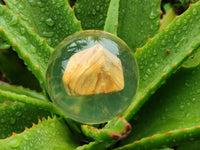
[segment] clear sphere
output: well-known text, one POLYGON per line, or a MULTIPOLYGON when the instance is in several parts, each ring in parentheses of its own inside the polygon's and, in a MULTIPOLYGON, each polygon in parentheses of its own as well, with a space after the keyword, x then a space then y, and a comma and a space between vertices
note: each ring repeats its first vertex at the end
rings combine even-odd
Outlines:
MULTIPOLYGON (((78 122, 90 124, 94 124, 101 123, 108 121, 122 114, 127 108, 131 103, 136 93, 138 85, 138 68, 136 60, 128 45, 116 36, 109 33, 103 31, 93 30, 87 30, 76 33, 73 35, 68 37, 57 46, 51 57, 49 61, 48 68, 46 74, 46 78, 48 93, 52 100, 59 109, 68 117, 78 122), (122 90, 108 93, 93 94, 87 95, 73 95, 69 94, 66 89, 63 80, 63 76, 70 59, 73 55, 77 53, 95 46, 99 44, 113 55, 117 57, 121 62, 121 66, 123 74, 124 86, 122 90)), ((76 87, 80 86, 77 83, 76 87)))

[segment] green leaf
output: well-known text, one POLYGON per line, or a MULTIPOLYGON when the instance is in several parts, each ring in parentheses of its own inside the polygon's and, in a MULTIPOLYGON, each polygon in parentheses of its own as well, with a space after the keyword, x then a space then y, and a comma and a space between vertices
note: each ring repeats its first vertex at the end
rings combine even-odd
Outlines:
MULTIPOLYGON (((146 147, 150 149, 150 148, 154 147, 153 143, 153 139, 156 138, 154 142, 157 142, 157 146, 167 145, 168 146, 175 146, 179 143, 184 143, 185 140, 189 140, 184 137, 178 135, 180 131, 180 135, 183 130, 188 134, 190 139, 194 140, 200 138, 199 130, 200 132, 200 120, 199 116, 200 100, 200 65, 197 68, 185 70, 181 70, 173 76, 168 81, 161 89, 157 91, 157 92, 142 108, 135 116, 131 122, 133 126, 133 131, 128 138, 123 141, 122 144, 128 144, 133 142, 137 145, 135 141, 148 137, 146 140, 146 147), (168 142, 167 139, 169 139, 167 135, 174 134, 173 137, 176 142, 168 142), (192 129, 197 130, 198 134, 197 133, 193 133, 192 129), (148 141, 148 139, 152 139, 152 141, 148 141), (165 136, 162 138, 158 136, 165 136), (175 131, 177 135, 174 133, 175 131)), ((131 144, 132 146, 135 144, 131 144)))
POLYGON ((166 28, 175 18, 176 14, 173 8, 171 8, 165 13, 167 14, 163 15, 163 17, 161 21, 161 27, 159 28, 163 29, 161 28, 166 28))
POLYGON ((119 6, 119 25, 117 31, 117 35, 126 42, 128 46, 132 49, 133 52, 135 52, 136 48, 142 47, 147 41, 147 39, 152 37, 158 32, 160 25, 159 21, 160 15, 160 0, 155 0, 151 1, 147 0, 143 0, 142 2, 138 0, 121 0, 119 6))
POLYGON ((13 150, 13 149, 18 150, 26 149, 37 150, 45 150, 49 149, 60 150, 68 150, 66 149, 72 150, 79 146, 77 142, 74 138, 70 131, 61 118, 58 118, 54 117, 53 119, 49 118, 49 119, 43 121, 37 125, 35 125, 31 128, 26 130, 22 133, 3 140, 0 140, 0 149, 13 150))
POLYGON ((31 1, 25 0, 16 1, 10 0, 6 0, 7 5, 15 14, 19 14, 23 20, 24 21, 31 27, 33 27, 36 33, 37 33, 42 37, 47 39, 47 43, 51 46, 54 47, 56 46, 68 36, 76 32, 81 30, 81 27, 78 21, 75 17, 73 12, 71 8, 66 0, 29 0, 31 1))
MULTIPOLYGON (((200 10, 200 3, 193 6, 181 16, 177 18, 172 24, 165 29, 161 31, 158 35, 148 42, 143 48, 136 52, 135 56, 139 64, 140 72, 140 76, 139 87, 136 95, 132 103, 128 109, 127 109, 123 115, 129 121, 132 117, 140 108, 153 93, 159 88, 174 71, 176 71, 179 66, 192 52, 196 50, 196 48, 200 45, 199 41, 200 37, 199 30, 199 23, 198 21, 200 16, 193 14, 196 10, 200 10), (186 19, 186 18, 195 21, 190 23, 185 24, 180 22, 186 19), (185 32, 180 32, 175 30, 182 30, 185 32), (170 50, 169 54, 167 50, 170 50)), ((90 133, 92 138, 98 141, 96 137, 101 137, 97 134, 101 133, 101 130, 97 130, 97 132, 90 133)), ((113 128, 117 128, 118 124, 114 125, 110 125, 113 128)), ((110 142, 110 146, 114 143, 110 142)), ((88 136, 89 134, 83 132, 88 136)), ((108 121, 108 127, 110 123, 108 121)))
POLYGON ((199 141, 187 142, 183 144, 178 146, 176 150, 190 150, 188 149, 195 150, 199 150, 200 145, 200 141, 198 140, 199 141))
POLYGON ((109 5, 110 4, 110 0, 77 0, 76 4, 75 5, 75 14, 78 20, 79 19, 81 22, 82 27, 84 30, 91 29, 95 29, 102 30, 104 27, 105 22, 109 5))
POLYGON ((117 118, 115 119, 110 121, 109 124, 105 125, 106 126, 102 129, 97 129, 93 127, 85 125, 82 125, 81 127, 82 131, 86 136, 91 138, 95 140, 95 141, 108 143, 110 144, 114 141, 121 140, 125 138, 130 133, 131 129, 131 127, 129 123, 123 118, 117 118))
POLYGON ((168 132, 164 134, 159 134, 155 136, 144 138, 140 140, 138 140, 130 144, 122 146, 113 150, 139 150, 160 149, 168 147, 172 147, 175 145, 177 145, 183 142, 184 143, 190 141, 195 137, 195 138, 199 138, 200 132, 200 127, 198 126, 196 127, 187 129, 183 129, 179 131, 169 132, 168 132))
POLYGON ((13 132, 18 133, 20 133, 24 131, 26 127, 31 128, 33 123, 38 123, 38 119, 42 119, 44 117, 46 118, 52 114, 48 111, 46 111, 41 108, 37 106, 37 107, 33 105, 21 103, 16 101, 14 102, 8 101, 4 101, 4 103, 0 103, 0 139, 2 139, 12 135, 13 132))
POLYGON ((49 101, 49 99, 41 93, 36 92, 32 90, 24 88, 20 86, 15 86, 6 84, 2 84, 0 81, 0 90, 6 91, 17 94, 22 95, 23 95, 34 98, 44 101, 49 101))
POLYGON ((90 142, 89 144, 81 146, 76 148, 76 150, 106 150, 107 148, 106 144, 101 142, 90 142))
POLYGON ((10 49, 6 49, 8 50, 1 50, 0 53, 0 69, 1 71, 9 82, 10 83, 16 85, 21 85, 28 88, 38 90, 36 91, 41 91, 41 88, 38 81, 35 77, 27 68, 24 64, 22 60, 18 58, 15 52, 10 49))
POLYGON ((45 81, 45 74, 48 61, 50 56, 53 49, 49 47, 45 40, 41 38, 32 30, 20 19, 15 15, 6 7, 2 5, 0 5, 0 23, 1 21, 0 27, 0 31, 3 36, 12 46, 14 50, 18 53, 19 57, 23 59, 25 63, 28 67, 33 73, 39 81, 42 88, 45 89, 46 86, 45 81))
POLYGON ((63 115, 60 111, 54 104, 50 102, 44 101, 44 99, 40 99, 33 97, 28 96, 30 95, 37 96, 39 96, 39 95, 35 93, 35 95, 34 94, 34 92, 28 92, 28 90, 22 89, 18 91, 17 89, 20 89, 20 87, 15 90, 14 87, 10 86, 5 86, 1 85, 0 88, 0 102, 2 102, 4 100, 8 100, 22 102, 26 104, 30 104, 34 106, 39 107, 43 109, 59 115, 63 116, 63 115), (28 95, 24 95, 27 93, 28 95))
POLYGON ((173 72, 177 70, 178 66, 194 51, 197 49, 200 44, 200 30, 199 26, 200 22, 200 6, 200 2, 199 2, 192 6, 185 12, 180 16, 175 19, 173 23, 163 30, 156 36, 151 40, 142 48, 136 52, 135 56, 137 60, 139 67, 140 76, 139 83, 139 87, 136 95, 132 103, 125 113, 124 112, 125 119, 130 120, 132 117, 140 108, 153 93, 160 87, 173 72))
POLYGON ((10 48, 10 46, 4 39, 3 40, 1 36, 0 38, 0 50, 5 50, 10 48))
POLYGON ((104 31, 106 31, 116 35, 117 33, 118 17, 119 1, 120 0, 111 0, 108 11, 107 16, 104 27, 104 31))
POLYGON ((183 67, 185 68, 189 68, 198 66, 200 63, 200 48, 197 48, 199 49, 195 51, 194 54, 193 54, 183 63, 183 67))

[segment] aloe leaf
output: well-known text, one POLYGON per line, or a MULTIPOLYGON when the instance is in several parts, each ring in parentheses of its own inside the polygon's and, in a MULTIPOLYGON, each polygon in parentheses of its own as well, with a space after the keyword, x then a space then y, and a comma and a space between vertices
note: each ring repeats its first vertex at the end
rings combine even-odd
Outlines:
POLYGON ((0 37, 0 50, 6 50, 10 48, 10 46, 6 41, 1 38, 3 37, 0 37))
POLYGON ((137 0, 132 0, 124 1, 126 0, 121 0, 119 6, 119 25, 117 31, 117 35, 126 42, 133 52, 135 52, 136 48, 142 47, 147 41, 147 39, 153 37, 158 32, 160 25, 159 21, 160 15, 160 0, 155 0, 151 1, 147 0, 143 0, 142 2, 137 0))
POLYGON ((61 118, 58 118, 54 117, 53 119, 49 118, 48 120, 44 120, 38 124, 29 129, 26 129, 23 133, 17 134, 6 139, 2 140, 0 140, 0 147, 1 149, 12 150, 12 149, 19 150, 25 149, 38 150, 43 150, 52 149, 59 150, 65 150, 67 149, 72 150, 79 146, 78 144, 71 133, 69 129, 61 118))
POLYGON ((172 147, 181 143, 184 142, 184 143, 190 141, 195 137, 195 138, 199 138, 200 132, 200 128, 198 125, 197 127, 186 129, 181 129, 180 131, 168 132, 164 134, 160 134, 155 136, 144 138, 140 140, 138 140, 130 144, 125 145, 121 147, 119 147, 113 150, 140 150, 143 149, 141 150, 157 149, 155 148, 160 149, 168 147, 166 146, 172 147))
POLYGON ((200 48, 199 48, 193 53, 195 54, 193 54, 184 62, 182 66, 185 68, 190 68, 198 66, 200 63, 200 48))
POLYGON ((76 32, 81 30, 81 27, 78 21, 75 17, 73 12, 71 8, 66 0, 33 0, 29 1, 25 0, 17 1, 10 0, 6 0, 7 5, 15 14, 19 14, 23 20, 24 21, 31 27, 33 27, 36 33, 37 33, 42 37, 47 39, 47 43, 51 46, 54 47, 60 43, 62 41, 68 36, 76 32))
POLYGON ((19 57, 23 59, 25 63, 28 67, 33 73, 39 81, 42 88, 45 89, 46 85, 45 84, 45 74, 48 61, 50 56, 53 49, 49 47, 45 40, 41 38, 32 30, 27 26, 24 23, 19 17, 15 15, 6 7, 2 5, 0 5, 0 23, 1 21, 0 28, 0 32, 3 36, 12 46, 14 50, 18 53, 19 57))
POLYGON ((187 138, 179 136, 174 133, 173 137, 176 142, 168 143, 167 141, 168 137, 163 134, 169 135, 174 132, 178 134, 182 131, 187 131, 187 134, 192 133, 188 136, 194 140, 195 138, 200 137, 200 120, 199 116, 200 98, 200 65, 197 68, 185 70, 181 70, 169 79, 167 83, 154 95, 152 97, 142 108, 135 116, 131 122, 133 125, 133 131, 128 138, 123 141, 122 145, 134 142, 138 140, 142 140, 142 138, 147 137, 146 141, 149 147, 153 147, 152 143, 154 137, 156 138, 155 141, 159 143, 156 144, 161 146, 161 144, 171 146, 175 146, 179 143, 183 143, 187 138), (193 134, 193 131, 189 130, 197 130, 197 133, 193 134), (152 141, 148 141, 152 136, 152 141), (165 136, 162 138, 158 136, 165 136), (160 140, 160 143, 156 140, 160 140))
POLYGON ((187 142, 183 144, 178 146, 177 149, 178 150, 190 150, 188 149, 195 150, 199 150, 200 145, 200 141, 198 139, 197 141, 189 142, 187 142))
MULTIPOLYGON (((179 66, 192 52, 196 50, 196 48, 200 45, 199 41, 200 37, 198 33, 199 31, 199 16, 195 13, 198 9, 200 11, 199 6, 200 8, 200 2, 193 6, 181 16, 175 19, 173 23, 165 29, 160 32, 157 36, 152 39, 142 48, 137 51, 135 55, 136 58, 139 63, 140 74, 139 87, 136 95, 132 103, 128 109, 127 109, 123 115, 126 120, 130 120, 132 117, 140 108, 153 93, 159 88, 174 71, 176 71, 179 66), (193 20, 195 21, 187 24, 181 22, 186 19, 188 20, 193 20), (185 32, 181 32, 182 29, 185 32), (175 30, 180 30, 180 32, 178 31, 175 30)), ((96 131, 90 134, 92 138, 97 140, 98 134, 102 132, 96 128, 96 131)), ((116 128, 117 124, 112 126, 112 128, 116 128)), ((108 121, 108 126, 110 124, 108 121)), ((112 141, 111 144, 112 146, 112 141)))
POLYGON ((27 68, 24 64, 23 61, 18 58, 15 52, 10 49, 5 49, 7 50, 0 50, 0 69, 3 74, 9 82, 10 83, 16 85, 21 85, 28 88, 38 90, 36 91, 41 91, 41 89, 40 85, 38 81, 35 77, 27 68))
POLYGON ((110 4, 108 9, 107 16, 104 27, 104 31, 106 31, 116 35, 117 34, 118 18, 119 1, 120 0, 111 0, 110 4))
POLYGON ((140 75, 139 83, 139 87, 136 95, 132 103, 125 113, 124 112, 125 119, 130 120, 132 117, 140 108, 151 95, 163 84, 166 80, 178 67, 189 55, 199 47, 200 43, 200 30, 199 26, 200 22, 200 6, 200 2, 199 2, 192 6, 185 12, 180 16, 175 19, 172 24, 170 24, 167 28, 163 29, 160 33, 147 43, 144 47, 140 49, 136 52, 135 56, 138 62, 140 75))
POLYGON ((165 13, 167 14, 163 15, 163 17, 161 21, 161 25, 160 28, 162 29, 168 26, 175 18, 176 14, 173 8, 171 8, 165 13))
POLYGON ((106 150, 107 148, 106 144, 101 142, 90 142, 89 144, 81 146, 76 148, 76 150, 106 150))
MULTIPOLYGON (((26 104, 30 104, 34 106, 39 107, 43 109, 59 115, 63 116, 63 115, 53 103, 45 101, 41 99, 36 98, 25 95, 24 95, 23 91, 26 91, 23 89, 20 90, 22 91, 18 91, 17 89, 21 89, 20 88, 16 88, 16 90, 18 92, 14 93, 15 91, 13 88, 14 87, 9 86, 5 87, 7 86, 0 86, 0 102, 2 102, 4 100, 16 101, 25 103, 26 104)), ((27 91, 28 94, 34 94, 30 92, 29 92, 27 91)), ((34 96, 36 96, 35 94, 34 96)))
POLYGON ((41 93, 36 92, 32 90, 24 88, 20 86, 15 86, 7 84, 4 84, 0 82, 0 90, 6 91, 17 94, 21 95, 25 95, 25 96, 34 98, 44 101, 49 101, 49 99, 41 93))
POLYGON ((94 29, 103 30, 107 14, 108 9, 110 2, 110 0, 77 0, 76 4, 75 5, 75 14, 78 20, 79 19, 81 22, 82 28, 85 30, 90 29, 94 29))
POLYGON ((95 140, 96 141, 101 142, 105 142, 111 144, 111 142, 121 140, 125 138, 131 131, 131 127, 129 123, 123 118, 117 118, 115 119, 110 121, 109 124, 105 125, 106 126, 102 129, 97 129, 93 127, 85 125, 82 125, 81 128, 83 133, 87 136, 95 140))
POLYGON ((44 117, 46 118, 51 115, 51 113, 42 109, 38 106, 37 107, 29 104, 26 104, 15 101, 16 102, 8 101, 4 101, 4 103, 0 103, 0 139, 2 139, 11 136, 13 132, 18 133, 20 133, 24 131, 25 127, 29 127, 28 128, 32 127, 32 123, 37 123, 38 121, 38 119, 42 119, 44 117))

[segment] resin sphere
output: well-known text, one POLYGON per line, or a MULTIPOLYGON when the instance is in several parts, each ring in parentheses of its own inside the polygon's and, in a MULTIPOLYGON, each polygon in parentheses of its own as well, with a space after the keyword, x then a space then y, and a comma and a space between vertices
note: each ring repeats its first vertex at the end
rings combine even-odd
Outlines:
POLYGON ((116 36, 103 31, 91 30, 82 31, 67 38, 56 47, 50 59, 46 74, 47 86, 49 95, 55 104, 65 115, 74 120, 83 123, 91 123, 93 124, 106 122, 123 113, 130 104, 135 96, 138 84, 138 69, 136 61, 133 54, 127 45, 120 39, 116 36))

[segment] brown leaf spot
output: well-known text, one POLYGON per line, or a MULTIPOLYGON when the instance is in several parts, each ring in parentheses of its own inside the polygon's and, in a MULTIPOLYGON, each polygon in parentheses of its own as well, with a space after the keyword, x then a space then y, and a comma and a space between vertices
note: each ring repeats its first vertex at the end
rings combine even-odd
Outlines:
POLYGON ((115 140, 122 140, 128 136, 130 134, 131 130, 131 126, 128 122, 127 123, 123 117, 120 118, 124 124, 124 130, 119 133, 111 132, 110 133, 111 138, 115 140))

